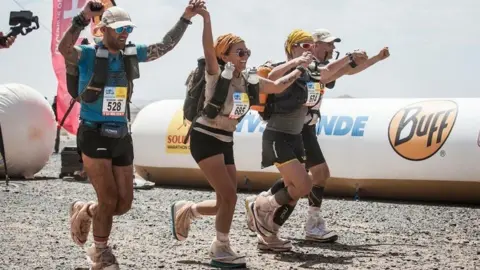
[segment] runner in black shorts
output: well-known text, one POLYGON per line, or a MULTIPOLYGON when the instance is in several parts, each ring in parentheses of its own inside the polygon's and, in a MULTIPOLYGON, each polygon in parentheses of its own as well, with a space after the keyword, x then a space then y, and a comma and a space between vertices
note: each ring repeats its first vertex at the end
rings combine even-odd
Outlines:
MULTIPOLYGON (((248 89, 253 85, 258 85, 258 91, 264 93, 280 93, 288 87, 300 76, 301 72, 293 71, 275 81, 261 78, 246 71, 246 64, 251 53, 243 39, 233 34, 227 34, 219 36, 214 44, 213 40, 209 12, 205 9, 198 13, 204 18, 203 46, 205 61, 205 70, 204 74, 205 82, 205 101, 199 115, 192 120, 190 138, 190 152, 216 194, 216 199, 196 203, 191 201, 183 200, 175 202, 171 207, 172 230, 174 237, 178 240, 187 240, 191 221, 204 216, 216 216, 215 227, 216 235, 211 244, 209 252, 212 266, 224 268, 246 268, 245 256, 240 255, 233 251, 230 245, 229 235, 237 198, 237 180, 233 149, 234 133, 240 118, 245 115, 255 99, 258 99, 258 92, 250 96, 248 89), (227 97, 221 100, 218 93, 227 93, 227 97), (211 104, 218 100, 224 104, 211 104)), ((188 90, 197 82, 189 81, 188 90)), ((198 77, 194 74, 191 78, 198 77)))
MULTIPOLYGON (((88 202, 79 200, 72 202, 69 208, 70 236, 77 245, 82 246, 86 243, 92 226, 93 243, 86 251, 92 269, 119 269, 119 264, 108 243, 113 223, 113 217, 123 215, 130 210, 133 200, 133 145, 129 130, 127 105, 130 101, 133 90, 133 80, 140 77, 138 63, 149 62, 160 58, 176 46, 191 22, 191 18, 196 15, 195 6, 201 0, 191 0, 172 28, 163 38, 161 42, 148 45, 127 43, 130 34, 134 29, 135 25, 126 11, 118 6, 112 6, 107 9, 98 1, 88 0, 80 13, 72 19, 72 24, 62 38, 58 48, 69 68, 78 68, 78 83, 76 89, 78 97, 80 104, 80 125, 77 132, 77 147, 82 156, 83 166, 96 193, 97 201, 88 202), (86 44, 74 45, 81 33, 96 16, 101 16, 100 22, 94 27, 103 34, 101 41, 93 45, 86 44)), ((72 74, 71 70, 67 69, 67 74, 72 74)))
MULTIPOLYGON (((320 213, 324 190, 327 180, 330 176, 329 169, 317 139, 317 124, 320 119, 320 108, 323 97, 323 94, 320 102, 310 109, 307 113, 302 131, 302 135, 306 158, 306 168, 312 175, 312 179, 313 185, 312 190, 308 196, 309 205, 308 216, 305 226, 305 235, 306 239, 321 242, 330 242, 335 241, 339 238, 335 232, 327 229, 326 224, 320 213)), ((335 80, 345 75, 352 75, 362 71, 374 64, 388 57, 389 53, 388 48, 384 48, 375 56, 369 59, 364 51, 356 51, 339 60, 330 63, 335 47, 334 43, 342 40, 332 35, 327 29, 317 29, 312 33, 315 44, 313 51, 316 59, 321 61, 317 65, 320 71, 322 79, 326 84, 326 88, 332 89, 335 85, 335 80)), ((276 192, 284 187, 283 179, 279 179, 268 192, 260 193, 264 196, 276 192)))

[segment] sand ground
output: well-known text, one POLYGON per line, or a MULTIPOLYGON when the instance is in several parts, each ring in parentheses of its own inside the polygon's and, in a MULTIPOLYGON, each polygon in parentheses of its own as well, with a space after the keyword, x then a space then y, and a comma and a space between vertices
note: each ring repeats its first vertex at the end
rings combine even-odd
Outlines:
MULTIPOLYGON (((324 201, 323 214, 331 228, 336 230, 340 236, 338 242, 333 244, 320 244, 304 241, 303 225, 306 217, 307 202, 303 199, 282 230, 281 235, 293 240, 294 250, 288 253, 260 253, 256 248, 256 237, 245 227, 243 199, 250 194, 240 193, 231 233, 231 240, 234 250, 247 254, 248 269, 471 269, 480 268, 480 208, 468 206, 439 205, 402 202, 355 201, 350 198, 329 198, 324 201)), ((75 269, 88 267, 83 249, 75 245, 69 238, 68 215, 68 205, 73 199, 95 200, 95 192, 89 184, 68 182, 57 179, 60 169, 60 156, 54 154, 39 176, 49 176, 51 180, 13 182, 17 187, 15 192, 0 192, 0 269, 75 269)), ((193 222, 189 239, 184 242, 175 241, 171 235, 169 213, 169 205, 177 199, 186 199, 196 201, 215 198, 210 190, 193 190, 159 187, 150 190, 135 191, 135 199, 131 211, 125 215, 115 218, 110 242, 123 269, 209 269, 208 249, 214 234, 214 218, 209 217, 193 222)))

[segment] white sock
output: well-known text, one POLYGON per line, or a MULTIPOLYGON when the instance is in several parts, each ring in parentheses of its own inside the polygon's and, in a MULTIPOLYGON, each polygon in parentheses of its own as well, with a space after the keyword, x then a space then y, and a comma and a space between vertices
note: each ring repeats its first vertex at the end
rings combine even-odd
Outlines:
POLYGON ((94 241, 95 247, 98 248, 106 248, 107 246, 107 241, 103 242, 102 240, 102 242, 98 241, 94 241))
POLYGON ((228 233, 222 233, 218 231, 216 233, 216 239, 219 241, 224 242, 228 242, 229 240, 229 238, 228 233))
POLYGON ((308 214, 313 215, 311 214, 315 214, 319 215, 321 211, 322 210, 318 207, 310 206, 309 205, 308 214))

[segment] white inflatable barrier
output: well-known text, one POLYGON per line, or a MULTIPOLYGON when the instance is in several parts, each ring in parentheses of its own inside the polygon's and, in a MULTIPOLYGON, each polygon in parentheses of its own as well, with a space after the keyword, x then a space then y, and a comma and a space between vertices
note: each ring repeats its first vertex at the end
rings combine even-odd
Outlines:
MULTIPOLYGON (((352 196, 358 191, 359 196, 392 199, 430 200, 469 203, 480 203, 480 99, 451 98, 447 99, 325 99, 322 104, 322 118, 317 126, 318 140, 330 168, 332 178, 328 181, 326 192, 331 195, 352 196)), ((182 112, 183 100, 163 100, 148 105, 139 112, 132 126, 136 171, 143 177, 160 185, 181 185, 199 187, 209 187, 207 182, 189 152, 189 146, 182 143, 188 128, 182 125, 182 112)), ((252 190, 267 189, 280 175, 275 167, 261 169, 261 137, 265 125, 255 111, 250 111, 237 127, 234 144, 235 160, 238 172, 238 188, 252 190)))
POLYGON ((28 86, 20 84, 4 84, 0 86, 0 123, 2 131, 3 143, 5 150, 5 157, 0 154, 0 175, 4 177, 5 171, 3 158, 5 158, 8 171, 9 176, 31 178, 45 166, 49 159, 52 153, 56 135, 56 123, 54 115, 50 105, 43 95, 36 90, 28 86))

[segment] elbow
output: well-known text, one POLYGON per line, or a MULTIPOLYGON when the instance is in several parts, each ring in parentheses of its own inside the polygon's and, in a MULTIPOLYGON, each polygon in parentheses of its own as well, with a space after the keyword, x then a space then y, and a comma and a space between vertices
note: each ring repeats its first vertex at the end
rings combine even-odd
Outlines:
POLYGON ((283 83, 279 80, 278 80, 274 82, 273 83, 269 88, 268 86, 267 92, 271 94, 278 94, 283 92, 286 88, 283 83))
POLYGON ((331 82, 332 81, 333 81, 331 76, 329 77, 323 76, 318 80, 323 84, 327 84, 331 82))
POLYGON ((61 45, 63 44, 59 44, 58 49, 59 53, 63 56, 64 56, 64 58, 67 53, 67 51, 65 47, 63 46, 61 45))

